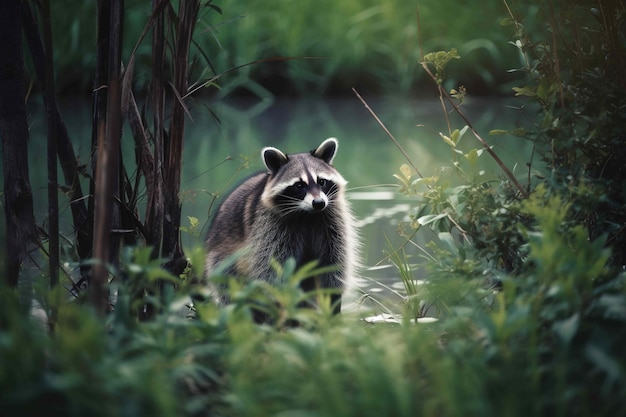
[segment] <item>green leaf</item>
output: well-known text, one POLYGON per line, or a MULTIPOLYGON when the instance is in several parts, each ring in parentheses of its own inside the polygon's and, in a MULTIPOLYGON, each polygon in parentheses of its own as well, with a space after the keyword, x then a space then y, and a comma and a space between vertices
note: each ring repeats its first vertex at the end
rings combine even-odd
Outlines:
POLYGON ((527 87, 513 87, 513 91, 516 93, 515 96, 523 96, 532 97, 536 96, 536 93, 534 89, 527 87))
POLYGON ((556 322, 553 325, 553 329, 565 345, 569 345, 576 334, 578 330, 580 319, 579 314, 577 313, 567 319, 556 322))
POLYGON ((402 164, 399 169, 399 174, 393 174, 393 177, 400 181, 403 184, 408 187, 411 176, 411 169, 408 165, 404 164, 402 164))
POLYGON ((447 232, 440 232, 438 235, 439 240, 447 246, 452 253, 457 253, 458 249, 453 237, 451 233, 447 232))
POLYGON ((411 177, 411 168, 406 164, 402 164, 400 167, 400 171, 403 176, 408 179, 409 178, 411 177))
POLYGON ((150 281, 163 280, 168 281, 173 283, 177 283, 180 281, 168 271, 160 267, 155 267, 148 270, 147 276, 150 281))
POLYGON ((495 129, 490 131, 489 130, 489 135, 495 136, 500 135, 508 135, 510 132, 506 130, 500 129, 495 129))
POLYGON ((460 138, 460 133, 458 129, 455 129, 452 133, 450 137, 450 138, 456 147, 456 145, 460 138))
POLYGON ((454 141, 449 137, 440 132, 439 133, 440 137, 444 140, 444 142, 454 148, 456 145, 454 141))
POLYGON ((589 344, 585 350, 586 357, 598 368, 606 373, 610 380, 615 381, 619 380, 621 367, 620 363, 613 358, 603 349, 596 344, 597 343, 589 344))
POLYGON ((594 307, 600 309, 602 312, 602 317, 611 319, 616 320, 626 321, 626 298, 622 295, 605 294, 600 297, 594 302, 594 307))
POLYGON ((417 219, 417 222, 421 225, 426 225, 445 217, 447 217, 447 213, 442 213, 438 214, 431 214, 423 216, 417 219))
POLYGON ((458 137, 455 142, 457 144, 458 144, 465 134, 468 131, 469 127, 468 125, 465 125, 460 131, 458 135, 458 137))
POLYGON ((412 181, 411 184, 413 186, 420 184, 424 184, 428 186, 436 184, 439 178, 440 177, 434 176, 430 176, 432 177, 425 177, 423 178, 419 177, 412 181))
POLYGON ((482 155, 483 151, 483 149, 478 150, 478 149, 473 148, 475 149, 471 149, 468 153, 463 155, 469 162, 472 167, 476 167, 478 158, 482 155))

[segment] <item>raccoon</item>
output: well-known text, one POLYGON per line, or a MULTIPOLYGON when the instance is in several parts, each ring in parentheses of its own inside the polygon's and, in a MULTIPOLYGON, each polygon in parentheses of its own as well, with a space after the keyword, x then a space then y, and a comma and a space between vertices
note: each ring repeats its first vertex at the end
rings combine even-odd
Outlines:
MULTIPOLYGON (((356 247, 357 238, 352 213, 344 194, 347 182, 331 164, 339 146, 336 138, 328 138, 312 151, 287 155, 275 147, 265 147, 261 153, 267 171, 256 174, 244 181, 226 197, 212 220, 207 239, 206 276, 210 276, 219 264, 234 257, 235 261, 223 271, 224 275, 263 280, 274 284, 277 280, 275 271, 271 264, 272 258, 283 264, 288 258, 294 258, 298 267, 316 260, 319 266, 337 266, 333 271, 304 281, 300 285, 305 292, 318 288, 329 288, 338 290, 331 298, 334 313, 341 312, 341 294, 353 276, 357 264, 356 247)), ((230 302, 221 287, 216 289, 218 302, 224 304, 230 302)))

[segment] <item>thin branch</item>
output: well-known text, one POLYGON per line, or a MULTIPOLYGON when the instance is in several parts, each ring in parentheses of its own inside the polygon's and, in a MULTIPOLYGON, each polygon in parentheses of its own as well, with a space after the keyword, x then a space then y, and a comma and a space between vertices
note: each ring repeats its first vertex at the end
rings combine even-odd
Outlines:
POLYGON ((358 92, 355 88, 352 88, 353 91, 358 98, 378 123, 400 151, 414 170, 416 171, 420 178, 424 178, 421 173, 412 161, 407 153, 395 138, 376 114, 358 92))
MULTIPOLYGON (((474 135, 508 178, 523 196, 528 196, 526 191, 508 168, 488 144, 480 135, 469 120, 457 105, 452 97, 439 85, 440 92, 452 106, 457 114, 460 116, 470 129, 474 135)), ((436 78, 429 69, 426 62, 422 62, 421 65, 429 76, 436 82, 436 78)))
POLYGON ((223 71, 223 72, 203 81, 197 82, 191 85, 188 91, 182 98, 184 99, 192 95, 199 90, 212 84, 219 79, 225 75, 238 70, 242 68, 256 64, 270 62, 282 61, 297 60, 307 60, 328 59, 328 57, 316 57, 304 56, 302 57, 273 57, 256 60, 251 62, 236 66, 227 70, 223 71))

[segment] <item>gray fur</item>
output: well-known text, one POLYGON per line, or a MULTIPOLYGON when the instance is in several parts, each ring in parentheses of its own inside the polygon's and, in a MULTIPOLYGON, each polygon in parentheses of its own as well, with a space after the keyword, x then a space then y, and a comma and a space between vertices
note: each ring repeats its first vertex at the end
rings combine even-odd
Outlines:
MULTIPOLYGON (((290 257, 295 258, 298 267, 316 259, 320 266, 336 265, 338 269, 316 278, 315 287, 345 289, 353 276, 357 262, 356 245, 357 238, 350 208, 344 194, 346 181, 331 164, 339 145, 336 139, 330 137, 311 152, 288 155, 273 147, 263 148, 262 155, 268 171, 259 173, 247 179, 226 197, 213 219, 207 238, 208 254, 206 260, 206 275, 210 276, 217 272, 227 275, 276 282, 276 276, 270 262, 273 257, 282 264, 290 257), (287 198, 283 194, 295 195, 297 187, 304 188, 306 195, 302 198, 287 198), (225 267, 219 264, 234 258, 234 262, 225 267)), ((219 302, 225 303, 229 302, 220 288, 213 288, 219 302)))

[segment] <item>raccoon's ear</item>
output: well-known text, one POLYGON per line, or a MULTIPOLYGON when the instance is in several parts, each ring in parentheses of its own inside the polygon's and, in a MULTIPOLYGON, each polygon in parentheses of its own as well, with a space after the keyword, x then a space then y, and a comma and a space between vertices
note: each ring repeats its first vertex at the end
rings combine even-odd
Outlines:
POLYGON ((336 138, 329 138, 324 141, 312 152, 313 156, 321 159, 327 163, 331 165, 333 159, 336 154, 338 147, 338 142, 336 138))
POLYGON ((288 159, 286 155, 278 149, 273 147, 265 147, 262 151, 262 156, 265 164, 272 174, 276 173, 280 168, 282 166, 287 163, 288 159))

